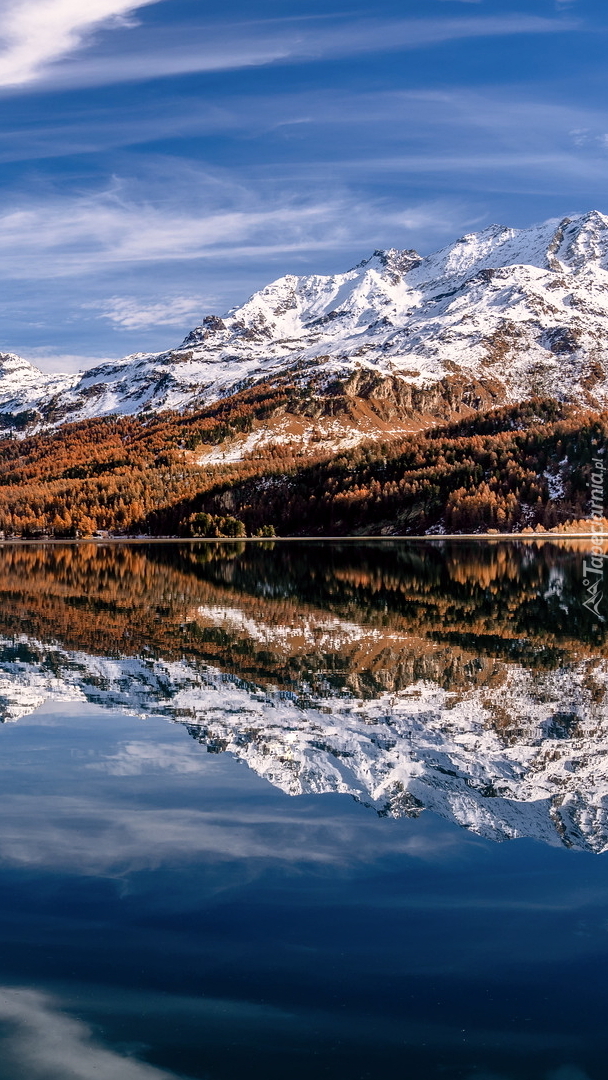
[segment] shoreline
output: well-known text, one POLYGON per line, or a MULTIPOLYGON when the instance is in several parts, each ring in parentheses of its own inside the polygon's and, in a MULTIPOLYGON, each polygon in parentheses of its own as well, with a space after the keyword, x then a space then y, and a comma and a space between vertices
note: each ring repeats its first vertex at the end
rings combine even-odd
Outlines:
POLYGON ((503 542, 507 541, 540 542, 572 540, 596 540, 600 537, 608 539, 608 533, 588 532, 527 534, 515 533, 451 534, 417 535, 406 536, 400 535, 358 536, 354 535, 338 536, 239 537, 180 537, 170 536, 162 537, 128 536, 65 538, 12 538, 0 539, 0 547, 15 545, 38 545, 119 544, 163 544, 224 543, 228 544, 243 543, 336 542, 367 542, 371 541, 392 542, 418 542, 468 541, 503 542))

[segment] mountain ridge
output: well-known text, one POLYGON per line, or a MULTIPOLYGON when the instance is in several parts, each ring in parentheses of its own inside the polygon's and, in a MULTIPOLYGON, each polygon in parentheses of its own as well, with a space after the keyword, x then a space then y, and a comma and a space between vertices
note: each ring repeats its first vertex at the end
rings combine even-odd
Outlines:
POLYGON ((111 415, 151 415, 160 411, 197 409, 257 383, 287 379, 297 385, 325 388, 337 380, 393 380, 418 397, 418 407, 405 403, 401 408, 402 420, 416 415, 421 426, 430 426, 435 415, 457 414, 488 404, 507 404, 543 394, 593 409, 608 405, 608 217, 595 210, 584 214, 518 230, 497 224, 468 235, 425 257, 410 249, 378 250, 345 273, 330 275, 282 276, 221 317, 209 314, 175 348, 156 353, 139 353, 74 374, 44 374, 16 354, 0 353, 0 431, 41 431, 69 422, 111 415))

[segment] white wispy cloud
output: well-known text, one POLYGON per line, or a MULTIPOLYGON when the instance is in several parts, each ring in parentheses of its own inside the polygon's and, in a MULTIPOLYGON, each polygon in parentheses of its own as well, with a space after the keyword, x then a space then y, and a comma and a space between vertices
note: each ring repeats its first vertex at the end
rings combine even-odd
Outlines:
POLYGON ((158 0, 56 0, 5 0, 0 9, 0 85, 5 87, 26 84, 38 78, 49 65, 82 46, 92 30, 103 24, 125 24, 126 17, 135 10, 158 0))
POLYGON ((216 298, 199 296, 178 296, 159 299, 145 303, 134 297, 125 297, 115 296, 94 305, 85 305, 101 309, 100 318, 108 319, 115 326, 128 330, 137 330, 149 327, 168 326, 183 326, 184 321, 194 320, 200 317, 201 313, 217 306, 216 298))
MULTIPOLYGON (((339 190, 326 197, 304 198, 286 190, 246 187, 224 177, 209 176, 194 170, 188 178, 186 165, 181 164, 183 187, 175 181, 169 196, 160 195, 158 185, 152 194, 137 186, 115 182, 109 189, 89 195, 59 195, 46 193, 15 205, 0 215, 0 278, 41 279, 64 275, 98 274, 109 267, 200 260, 252 259, 318 251, 364 251, 377 246, 380 232, 396 235, 415 227, 426 227, 431 235, 445 234, 464 223, 462 209, 436 201, 408 206, 388 205, 339 190)), ((197 298, 186 294, 168 301, 154 300, 151 314, 168 326, 180 315, 199 310, 197 298)), ((148 313, 118 297, 104 311, 118 325, 143 326, 148 313)))
MULTIPOLYGON (((301 149, 296 167, 321 169, 318 157, 319 142, 327 148, 329 160, 333 145, 344 146, 343 130, 350 127, 349 145, 361 147, 360 158, 372 168, 385 152, 378 147, 395 146, 415 158, 425 146, 447 162, 467 154, 473 161, 479 148, 487 154, 501 152, 515 161, 525 147, 537 157, 569 148, 568 132, 585 131, 603 134, 607 130, 608 112, 599 101, 587 106, 557 102, 546 93, 544 101, 538 88, 487 86, 476 92, 458 86, 440 90, 427 89, 345 93, 339 89, 329 95, 324 91, 251 95, 226 95, 211 102, 179 95, 112 114, 79 111, 73 104, 68 113, 8 130, 0 146, 0 162, 87 153, 178 135, 184 139, 223 132, 228 138, 242 138, 243 132, 251 142, 270 137, 275 140, 272 153, 277 154, 276 143, 296 130, 301 149)), ((274 173, 287 171, 294 165, 270 163, 274 173)), ((176 164, 167 179, 172 185, 183 167, 176 164)), ((342 162, 334 157, 334 177, 342 162)), ((259 161, 254 168, 258 175, 263 167, 259 161)))
MULTIPOLYGON (((550 34, 571 31, 578 25, 573 19, 548 18, 521 13, 499 16, 411 19, 393 19, 271 20, 241 24, 176 25, 171 28, 150 28, 138 33, 136 47, 123 43, 121 48, 71 58, 67 55, 80 45, 87 30, 123 10, 128 12, 154 0, 94 0, 97 6, 117 9, 83 21, 83 27, 66 19, 66 28, 61 37, 50 28, 51 44, 26 47, 17 42, 7 54, 9 74, 0 85, 36 83, 64 86, 91 85, 147 79, 197 72, 212 72, 281 63, 294 63, 374 52, 415 49, 465 39, 528 34, 550 34), (62 63, 50 63, 62 57, 69 57, 62 63)), ((79 0, 52 0, 58 6, 78 10, 79 0)), ((43 0, 27 0, 28 8, 44 7, 43 0)))
POLYGON ((452 174, 451 186, 495 184, 501 176, 507 185, 532 179, 536 190, 554 191, 559 183, 565 194, 586 192, 589 199, 605 201, 605 145, 603 137, 607 129, 608 113, 600 101, 593 107, 578 106, 531 95, 526 87, 487 87, 475 92, 460 88, 339 95, 325 106, 311 95, 286 99, 273 109, 271 103, 264 114, 269 124, 286 127, 291 123, 300 123, 300 143, 304 115, 313 137, 321 124, 327 146, 332 129, 338 131, 337 145, 346 145, 338 130, 349 125, 359 132, 350 145, 365 145, 366 153, 335 161, 300 163, 291 172, 283 167, 284 178, 294 182, 297 168, 302 181, 322 175, 322 167, 340 174, 343 184, 369 177, 375 184, 382 174, 392 173, 415 177, 426 172, 439 177, 452 174))
POLYGON ((8 1068, 7 1080, 27 1076, 29 1080, 47 1080, 51 1077, 60 1077, 64 1080, 90 1080, 93 1076, 98 1080, 176 1080, 175 1074, 125 1056, 102 1045, 87 1024, 66 1014, 57 1000, 49 995, 29 988, 0 987, 0 1022, 12 1032, 3 1042, 3 1070, 8 1068))
POLYGON ((230 252, 234 257, 342 246, 349 232, 340 224, 341 206, 338 200, 261 208, 213 210, 196 214, 185 208, 129 203, 107 192, 98 196, 50 201, 13 210, 0 216, 0 250, 10 262, 13 274, 37 277, 78 273, 114 264, 139 263, 198 259, 230 252))

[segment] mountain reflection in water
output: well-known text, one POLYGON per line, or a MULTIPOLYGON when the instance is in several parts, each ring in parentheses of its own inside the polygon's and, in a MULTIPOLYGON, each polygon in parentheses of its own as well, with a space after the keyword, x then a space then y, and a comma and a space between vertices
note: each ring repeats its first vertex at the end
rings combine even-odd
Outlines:
POLYGON ((604 626, 582 608, 581 553, 573 544, 508 542, 423 544, 363 541, 358 543, 6 546, 0 552, 0 709, 4 721, 15 721, 48 700, 82 700, 140 715, 162 715, 178 722, 211 753, 229 752, 287 794, 336 792, 350 794, 381 816, 419 816, 426 808, 491 840, 522 836, 598 852, 608 849, 608 658, 604 626))

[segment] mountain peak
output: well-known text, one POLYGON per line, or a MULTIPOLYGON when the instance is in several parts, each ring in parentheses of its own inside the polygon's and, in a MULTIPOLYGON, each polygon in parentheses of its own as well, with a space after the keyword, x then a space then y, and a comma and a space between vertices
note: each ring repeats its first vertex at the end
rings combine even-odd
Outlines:
POLYGON ((414 267, 423 262, 423 258, 415 249, 377 249, 373 252, 372 256, 358 264, 354 269, 378 269, 403 275, 407 273, 414 267))
POLYGON ((186 348, 192 346, 200 345, 210 337, 221 331, 226 329, 223 319, 215 315, 206 315, 202 321, 202 324, 194 328, 185 338, 182 343, 181 348, 186 348))
POLYGON ((223 316, 209 313, 175 350, 152 355, 140 354, 76 375, 46 375, 12 353, 0 355, 0 414, 36 414, 36 423, 51 425, 101 415, 204 406, 251 383, 288 378, 312 385, 347 377, 397 380, 409 388, 402 393, 425 414, 452 410, 449 386, 457 383, 462 400, 499 404, 539 396, 552 396, 591 408, 608 406, 608 216, 594 210, 518 229, 496 223, 465 235, 426 257, 411 249, 378 249, 352 269, 336 274, 282 275, 223 316))
POLYGON ((16 354, 2 352, 0 355, 0 377, 4 377, 19 372, 31 372, 37 375, 41 374, 40 370, 33 365, 26 359, 16 354))

